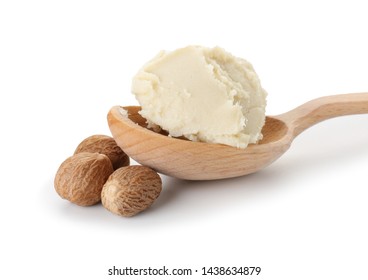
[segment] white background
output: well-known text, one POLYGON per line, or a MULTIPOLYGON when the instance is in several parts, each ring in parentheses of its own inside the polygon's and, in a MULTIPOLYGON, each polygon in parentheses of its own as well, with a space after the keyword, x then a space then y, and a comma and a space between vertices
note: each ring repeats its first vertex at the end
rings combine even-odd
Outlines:
POLYGON ((321 123, 301 134, 282 158, 261 172, 241 178, 204 182, 188 182, 162 176, 164 188, 160 197, 149 210, 132 218, 124 218, 113 215, 101 206, 79 207, 59 198, 53 188, 53 178, 61 162, 72 153, 82 139, 93 134, 110 134, 105 116, 112 105, 137 105, 130 91, 131 78, 141 66, 161 49, 170 50, 192 44, 223 47, 228 51, 251 62, 259 75, 263 86, 269 92, 267 114, 273 115, 285 112, 311 99, 324 95, 368 91, 368 18, 364 1, 116 1, 14 1, 0 1, 0 50, 1 198, 0 279, 240 279, 248 277, 213 277, 200 275, 202 266, 262 266, 262 274, 248 279, 368 279, 367 213, 368 115, 341 117, 321 123), (138 277, 108 276, 106 271, 114 265, 120 267, 189 268, 200 271, 191 277, 138 277))

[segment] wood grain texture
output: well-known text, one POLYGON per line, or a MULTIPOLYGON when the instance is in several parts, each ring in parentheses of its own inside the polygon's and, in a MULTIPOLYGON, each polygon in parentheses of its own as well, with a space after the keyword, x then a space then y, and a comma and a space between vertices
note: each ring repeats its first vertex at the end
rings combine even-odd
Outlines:
POLYGON ((287 122, 289 129, 292 131, 294 138, 306 129, 322 121, 341 116, 357 114, 368 114, 368 93, 352 93, 350 94, 344 94, 321 97, 310 101, 284 114, 278 116, 279 119, 287 122))
POLYGON ((241 176, 253 173, 269 165, 281 156, 290 146, 294 138, 307 128, 321 121, 331 118, 344 115, 368 113, 368 92, 324 97, 313 100, 297 108, 279 116, 267 117, 262 131, 264 138, 257 144, 250 145, 245 149, 240 149, 224 145, 195 142, 166 136, 164 132, 160 134, 147 129, 146 120, 139 115, 140 107, 134 106, 123 107, 115 106, 108 112, 108 123, 113 136, 118 145, 132 158, 143 165, 150 167, 161 173, 182 179, 195 180, 207 180, 227 178, 241 176), (128 116, 121 113, 121 107, 128 112, 128 116))
POLYGON ((143 165, 150 167, 161 173, 182 179, 199 180, 204 180, 224 178, 239 176, 251 173, 265 167, 277 158, 276 154, 281 155, 289 146, 288 141, 281 140, 286 134, 286 127, 283 122, 273 118, 268 118, 266 127, 277 133, 270 133, 264 130, 264 142, 273 143, 266 146, 261 144, 248 146, 248 148, 243 150, 224 145, 203 143, 169 137, 168 136, 156 133, 146 128, 145 120, 138 113, 141 107, 124 107, 129 113, 129 118, 124 117, 119 111, 120 107, 116 106, 111 109, 108 115, 108 120, 111 132, 118 145, 132 158, 143 165), (270 154, 269 148, 273 149, 273 153, 270 154), (257 154, 256 158, 253 154, 257 154))

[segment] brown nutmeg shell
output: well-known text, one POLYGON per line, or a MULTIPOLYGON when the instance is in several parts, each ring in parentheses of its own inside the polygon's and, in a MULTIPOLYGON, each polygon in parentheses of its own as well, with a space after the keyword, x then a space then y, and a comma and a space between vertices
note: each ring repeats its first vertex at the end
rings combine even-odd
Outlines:
POLYGON ((136 165, 134 166, 123 167, 115 171, 108 179, 103 188, 101 196, 101 200, 104 207, 115 214, 127 217, 133 216, 151 206, 160 194, 162 187, 162 182, 160 176, 153 170, 148 167, 136 165))
POLYGON ((74 153, 75 154, 83 152, 97 153, 104 154, 111 160, 114 170, 115 170, 121 167, 127 166, 130 164, 130 160, 127 154, 118 146, 113 138, 109 136, 105 135, 92 135, 81 142, 77 147, 74 153))
POLYGON ((82 206, 89 206, 98 203, 101 199, 101 191, 103 186, 108 178, 113 172, 113 167, 109 158, 105 155, 97 153, 90 153, 82 152, 74 155, 66 159, 60 166, 56 174, 54 181, 55 190, 61 197, 75 204, 82 206))

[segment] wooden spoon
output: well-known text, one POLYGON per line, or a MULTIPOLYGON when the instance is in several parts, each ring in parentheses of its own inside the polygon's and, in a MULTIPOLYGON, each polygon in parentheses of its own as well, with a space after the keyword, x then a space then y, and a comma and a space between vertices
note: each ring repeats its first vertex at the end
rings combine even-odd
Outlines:
POLYGON ((240 149, 220 144, 211 144, 170 137, 164 134, 154 132, 146 127, 146 120, 139 115, 140 107, 134 106, 123 107, 115 106, 108 112, 108 123, 113 136, 119 146, 132 158, 141 164, 148 166, 161 173, 182 179, 197 180, 212 180, 247 175, 266 167, 280 157, 290 146, 294 138, 306 129, 317 123, 330 118, 346 115, 368 113, 368 93, 355 93, 322 97, 303 104, 295 109, 283 114, 266 118, 266 122, 262 132, 264 136, 262 141, 257 144, 250 145, 245 149, 240 149))

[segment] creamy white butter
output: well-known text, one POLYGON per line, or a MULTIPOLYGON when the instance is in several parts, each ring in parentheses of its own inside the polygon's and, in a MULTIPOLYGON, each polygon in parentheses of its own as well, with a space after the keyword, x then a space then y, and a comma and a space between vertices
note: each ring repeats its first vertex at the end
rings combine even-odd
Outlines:
POLYGON ((139 71, 133 79, 132 90, 142 108, 140 114, 147 119, 151 126, 158 126, 165 130, 173 137, 183 136, 193 141, 224 144, 244 149, 250 143, 255 143, 262 138, 261 130, 265 121, 266 92, 261 86, 259 79, 251 64, 243 59, 235 57, 218 47, 210 49, 198 46, 189 46, 170 52, 162 51, 139 71))

